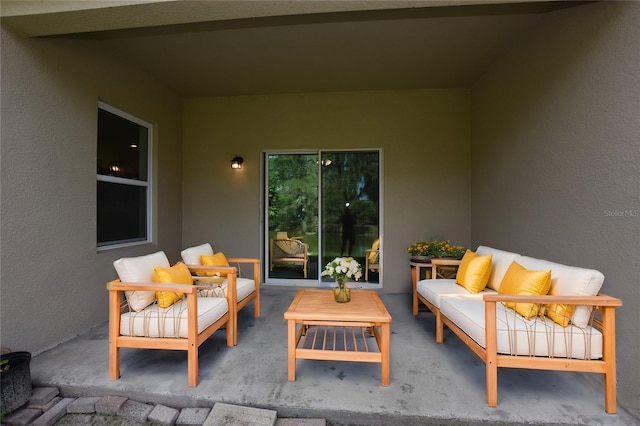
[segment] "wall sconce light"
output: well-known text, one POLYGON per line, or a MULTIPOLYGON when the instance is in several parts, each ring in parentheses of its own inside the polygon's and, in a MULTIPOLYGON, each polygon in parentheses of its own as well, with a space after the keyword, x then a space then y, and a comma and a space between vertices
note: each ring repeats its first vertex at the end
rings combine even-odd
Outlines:
POLYGON ((241 169, 242 167, 243 162, 243 158, 239 156, 235 156, 231 161, 231 168, 234 169, 241 169))

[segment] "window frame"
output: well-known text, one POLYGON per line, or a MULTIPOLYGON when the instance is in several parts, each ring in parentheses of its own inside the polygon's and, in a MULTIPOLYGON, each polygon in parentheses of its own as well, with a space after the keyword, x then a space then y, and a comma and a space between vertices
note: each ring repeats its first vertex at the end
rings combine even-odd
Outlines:
MULTIPOLYGON (((147 172, 146 181, 107 175, 96 173, 96 243, 97 251, 102 251, 145 244, 153 242, 152 226, 153 210, 152 196, 153 178, 153 165, 152 161, 153 143, 153 125, 141 119, 101 101, 98 101, 98 110, 102 109, 119 117, 132 122, 147 129, 147 154, 146 158, 147 166, 147 172), (122 240, 100 243, 97 240, 97 233, 100 225, 98 222, 98 199, 97 188, 98 182, 112 183, 140 187, 144 187, 146 199, 145 230, 145 237, 140 239, 122 240)), ((99 141, 97 140, 98 128, 99 123, 96 120, 96 159, 97 161, 98 145, 99 141)))

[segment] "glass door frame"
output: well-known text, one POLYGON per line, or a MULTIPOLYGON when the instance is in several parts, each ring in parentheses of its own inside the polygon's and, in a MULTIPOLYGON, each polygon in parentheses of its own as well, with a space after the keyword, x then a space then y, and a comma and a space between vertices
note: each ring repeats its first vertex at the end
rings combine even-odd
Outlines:
POLYGON ((377 283, 364 282, 365 263, 361 265, 363 269, 363 278, 351 286, 356 288, 383 289, 383 237, 384 211, 383 150, 379 148, 355 148, 353 149, 300 149, 288 150, 282 149, 262 150, 260 166, 261 211, 260 220, 262 245, 263 249, 261 255, 263 267, 263 284, 271 286, 278 286, 308 288, 326 288, 333 287, 335 283, 322 281, 321 273, 324 268, 320 261, 322 257, 320 251, 323 246, 321 229, 322 223, 322 209, 320 208, 322 200, 322 175, 321 171, 323 154, 337 152, 378 152, 379 159, 378 172, 379 188, 378 225, 380 242, 379 265, 379 278, 377 283), (270 278, 270 251, 268 189, 269 155, 281 155, 308 155, 312 154, 317 156, 318 172, 318 227, 316 231, 318 238, 318 246, 317 279, 275 278, 270 278))

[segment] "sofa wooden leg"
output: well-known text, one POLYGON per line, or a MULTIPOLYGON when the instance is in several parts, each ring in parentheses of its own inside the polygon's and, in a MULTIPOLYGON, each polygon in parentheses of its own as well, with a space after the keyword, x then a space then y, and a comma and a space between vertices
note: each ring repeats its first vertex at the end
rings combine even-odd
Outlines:
POLYGON ((436 342, 440 344, 442 344, 444 340, 444 325, 439 310, 437 311, 435 315, 436 319, 436 342))
POLYGON ((491 361, 487 360, 486 365, 486 376, 487 398, 487 405, 491 407, 496 407, 498 401, 497 390, 497 367, 495 361, 491 361))

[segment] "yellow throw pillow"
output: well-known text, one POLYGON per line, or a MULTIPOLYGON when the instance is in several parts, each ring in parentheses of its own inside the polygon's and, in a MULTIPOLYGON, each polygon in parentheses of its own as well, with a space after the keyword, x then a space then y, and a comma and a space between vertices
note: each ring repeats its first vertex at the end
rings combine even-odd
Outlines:
MULTIPOLYGON (((555 322, 563 327, 567 327, 570 321, 572 316, 575 309, 575 305, 563 304, 544 304, 545 315, 555 322)), ((551 295, 555 295, 553 289, 548 293, 551 295)))
MULTIPOLYGON (((153 279, 155 283, 191 284, 194 284, 189 269, 181 262, 179 262, 172 267, 155 267, 154 272, 153 279)), ((156 291, 156 297, 158 302, 158 306, 162 308, 166 308, 172 305, 182 299, 184 293, 180 293, 167 291, 156 291)))
MULTIPOLYGON (((534 271, 528 270, 518 263, 514 261, 507 270, 498 290, 498 294, 525 295, 545 295, 549 292, 551 284, 551 270, 534 271)), ((538 315, 540 308, 540 304, 532 303, 525 303, 505 302, 506 307, 513 309, 528 320, 538 315)))
MULTIPOLYGON (((228 261, 226 257, 221 251, 212 255, 200 255, 200 261, 203 266, 223 266, 228 267, 229 265, 228 261)), ((218 275, 222 277, 226 277, 228 273, 222 272, 220 273, 205 273, 209 276, 218 275)))
POLYGON ((473 295, 483 290, 487 284, 491 274, 492 258, 492 254, 481 256, 474 252, 467 250, 460 263, 456 277, 456 283, 462 286, 473 295))
POLYGON ((377 263, 378 258, 379 254, 379 247, 380 241, 381 240, 377 239, 373 242, 372 246, 371 250, 372 250, 369 254, 369 263, 372 264, 377 263))

